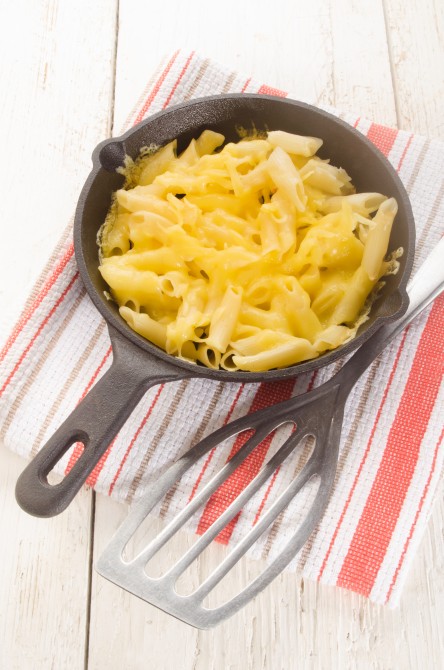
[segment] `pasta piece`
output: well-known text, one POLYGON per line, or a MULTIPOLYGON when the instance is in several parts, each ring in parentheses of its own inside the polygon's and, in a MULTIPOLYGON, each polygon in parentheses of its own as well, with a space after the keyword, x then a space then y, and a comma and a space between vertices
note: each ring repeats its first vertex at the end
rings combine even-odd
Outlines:
POLYGON ((181 353, 183 345, 187 341, 199 341, 200 337, 196 331, 208 325, 208 321, 204 314, 204 310, 208 295, 207 289, 203 280, 195 280, 188 288, 182 299, 182 302, 177 312, 176 320, 167 326, 167 338, 166 349, 168 353, 181 353))
POLYGON ((218 209, 238 216, 242 214, 245 207, 245 203, 242 199, 230 194, 207 194, 203 195, 190 195, 186 197, 187 201, 195 205, 202 213, 213 212, 218 209))
POLYGON ((185 167, 185 168, 190 167, 196 164, 200 157, 196 140, 193 139, 188 146, 180 155, 172 167, 174 171, 180 170, 185 167))
POLYGON ((114 217, 114 221, 108 223, 103 232, 101 239, 102 254, 109 256, 120 255, 125 253, 130 250, 129 227, 129 215, 121 213, 114 217))
POLYGON ((273 298, 272 303, 272 311, 277 311, 285 316, 292 335, 308 340, 312 342, 323 328, 315 312, 310 305, 310 297, 307 292, 303 289, 295 277, 287 277, 282 282, 280 289, 280 293, 273 298))
POLYGON ((165 350, 166 344, 166 327, 150 317, 150 316, 144 313, 138 313, 126 306, 122 306, 118 309, 121 315, 132 329, 159 347, 165 350))
POLYGON ((265 156, 270 152, 270 147, 267 140, 260 139, 252 140, 251 139, 243 142, 231 143, 227 144, 224 149, 225 152, 235 157, 245 157, 252 158, 257 162, 264 160, 265 156))
POLYGON ((381 204, 373 220, 373 225, 369 230, 365 246, 362 262, 362 266, 366 271, 371 281, 375 281, 378 277, 380 268, 387 250, 392 226, 397 210, 397 204, 395 198, 390 198, 381 204))
POLYGON ((304 181, 325 193, 337 195, 345 195, 348 193, 353 192, 354 188, 350 185, 351 179, 345 170, 336 167, 318 159, 310 159, 300 171, 300 176, 304 181))
POLYGON ((206 345, 222 353, 226 350, 232 336, 237 321, 238 321, 242 298, 242 289, 230 286, 226 290, 220 305, 213 311, 208 337, 206 340, 206 345))
POLYGON ((353 211, 364 216, 368 216, 377 210, 382 203, 387 199, 386 196, 376 193, 358 193, 356 194, 330 197, 323 202, 321 209, 322 212, 328 213, 340 211, 343 202, 348 202, 353 211))
POLYGON ((182 271, 169 271, 159 278, 159 284, 162 294, 178 298, 183 297, 189 285, 189 279, 188 274, 182 271))
POLYGON ((247 237, 236 231, 231 229, 224 229, 212 222, 211 217, 207 217, 203 216, 201 220, 201 226, 200 231, 202 234, 202 239, 205 239, 208 246, 213 246, 214 248, 222 250, 227 248, 227 246, 234 247, 234 246, 247 248, 251 250, 251 245, 247 237))
POLYGON ((226 352, 221 356, 220 363, 220 367, 228 371, 234 371, 238 369, 233 361, 233 357, 235 354, 234 349, 228 348, 226 352))
POLYGON ((158 302, 162 299, 157 273, 147 270, 141 272, 129 267, 123 267, 116 264, 105 258, 105 262, 99 267, 102 277, 111 289, 112 294, 119 304, 125 304, 130 301, 136 304, 137 306, 144 305, 151 301, 158 302))
POLYGON ((260 309, 247 303, 244 303, 241 308, 239 318, 241 323, 245 325, 254 326, 259 329, 266 328, 271 330, 290 333, 289 325, 287 316, 284 311, 271 309, 269 310, 260 309))
POLYGON ((152 212, 142 211, 128 215, 127 234, 133 246, 136 251, 152 250, 166 244, 169 238, 168 229, 174 225, 170 220, 152 212))
POLYGON ((365 269, 361 266, 355 272, 345 292, 335 308, 330 319, 330 324, 335 325, 344 324, 353 324, 362 310, 366 299, 373 287, 375 282, 370 280, 365 269))
POLYGON ((276 147, 270 156, 267 161, 267 169, 273 182, 292 203, 298 211, 304 211, 307 199, 301 177, 297 169, 293 164, 289 156, 280 147, 276 147))
POLYGON ((196 146, 197 152, 199 156, 203 156, 207 154, 212 154, 218 147, 222 145, 225 139, 224 135, 220 133, 214 131, 208 130, 204 130, 196 141, 196 146))
POLYGON ((152 183, 155 177, 167 170, 176 156, 177 140, 173 140, 173 141, 161 148, 155 153, 142 161, 142 165, 143 167, 138 180, 140 185, 148 185, 152 183))
POLYGON ((349 340, 354 334, 354 330, 341 325, 334 325, 327 328, 314 340, 314 347, 318 353, 322 353, 328 350, 337 348, 349 340))
POLYGON ((281 246, 279 236, 279 232, 276 225, 276 219, 270 210, 266 210, 265 206, 261 208, 258 218, 260 229, 260 237, 262 249, 264 254, 269 254, 273 252, 281 252, 281 246))
POLYGON ((267 275, 253 280, 245 290, 245 298, 248 303, 252 305, 261 306, 267 305, 268 309, 271 305, 271 299, 274 292, 274 277, 271 275, 267 275))
MULTIPOLYGON (((119 189, 116 193, 116 198, 118 203, 125 209, 130 212, 137 212, 142 211, 153 212, 153 200, 158 193, 153 192, 153 185, 148 185, 146 186, 137 186, 130 190, 119 189)), ((161 200, 158 203, 158 209, 162 208, 166 212, 166 203, 161 200)))
POLYGON ((290 154, 295 154, 306 157, 314 156, 323 144, 321 139, 313 137, 303 136, 293 134, 283 131, 270 131, 267 135, 268 142, 274 147, 279 147, 290 154))
POLYGON ((275 330, 263 328, 258 330, 251 335, 241 339, 233 340, 230 344, 237 354, 244 356, 254 356, 270 349, 275 346, 287 343, 294 339, 290 334, 277 332, 275 330))
POLYGON ((131 164, 124 188, 118 190, 98 238, 100 246, 100 271, 121 314, 130 327, 157 346, 187 361, 216 369, 262 371, 279 368, 313 358, 350 340, 367 314, 369 294, 383 273, 396 271, 396 257, 384 262, 397 202, 377 193, 356 194, 347 172, 315 156, 323 141, 274 130, 266 136, 228 144, 215 153, 225 136, 206 129, 178 155, 175 141, 131 164))
POLYGON ((248 356, 237 355, 233 355, 232 359, 234 364, 238 369, 256 372, 260 372, 275 368, 281 368, 290 366, 302 361, 314 358, 318 356, 318 352, 309 341, 299 338, 293 338, 285 343, 276 345, 263 352, 248 356))
POLYGON ((259 220, 261 241, 264 254, 276 251, 280 253, 280 258, 291 249, 294 249, 296 245, 296 223, 294 207, 278 190, 272 197, 270 203, 264 204, 261 208, 258 220, 259 220))
POLYGON ((241 192, 257 192, 261 190, 270 188, 271 186, 269 175, 269 171, 265 162, 258 165, 244 176, 240 177, 241 192))
POLYGON ((196 359, 202 363, 207 367, 214 369, 218 369, 220 367, 221 357, 221 352, 216 348, 210 346, 206 343, 201 343, 203 344, 199 344, 196 353, 196 359))
POLYGON ((320 271, 318 266, 313 263, 305 266, 299 275, 299 281, 301 286, 309 295, 312 300, 321 289, 322 285, 320 271))

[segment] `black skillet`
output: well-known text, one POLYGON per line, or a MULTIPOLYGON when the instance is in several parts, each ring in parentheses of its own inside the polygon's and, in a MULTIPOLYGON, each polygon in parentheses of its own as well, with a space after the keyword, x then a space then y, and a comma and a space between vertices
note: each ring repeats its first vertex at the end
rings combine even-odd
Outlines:
POLYGON ((102 142, 92 153, 93 168, 81 192, 75 216, 74 233, 75 254, 81 277, 93 302, 107 322, 113 350, 113 364, 50 439, 19 477, 16 488, 17 501, 24 510, 36 516, 49 517, 62 512, 72 500, 110 443, 149 387, 166 382, 199 376, 220 381, 265 382, 288 378, 329 364, 360 346, 384 323, 401 317, 408 305, 406 286, 413 263, 415 232, 414 220, 408 196, 397 174, 385 157, 360 133, 339 119, 314 107, 296 101, 269 96, 236 94, 203 98, 176 106, 152 116, 120 137, 102 142), (120 316, 116 305, 105 298, 106 287, 98 269, 97 233, 105 218, 114 192, 123 185, 124 177, 115 170, 123 165, 126 154, 135 160, 143 146, 164 144, 178 138, 178 151, 182 150, 206 128, 221 132, 228 141, 238 141, 238 128, 264 130, 280 130, 322 138, 324 143, 318 155, 346 169, 358 192, 378 192, 397 199, 399 209, 391 235, 389 249, 404 248, 399 273, 389 278, 372 308, 370 319, 363 324, 352 341, 316 359, 283 369, 257 373, 214 370, 182 361, 166 353, 131 330, 120 316), (83 442, 84 450, 78 461, 60 483, 50 485, 47 476, 74 442, 83 442))

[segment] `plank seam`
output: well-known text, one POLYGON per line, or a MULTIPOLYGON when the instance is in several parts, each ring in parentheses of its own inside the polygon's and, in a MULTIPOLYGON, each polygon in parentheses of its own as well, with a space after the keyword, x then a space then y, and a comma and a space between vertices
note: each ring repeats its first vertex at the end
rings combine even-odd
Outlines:
POLYGON ((393 52, 391 34, 388 23, 388 13, 386 3, 387 0, 381 0, 386 40, 392 87, 396 118, 396 124, 399 129, 400 125, 399 100, 395 66, 393 60, 393 52))

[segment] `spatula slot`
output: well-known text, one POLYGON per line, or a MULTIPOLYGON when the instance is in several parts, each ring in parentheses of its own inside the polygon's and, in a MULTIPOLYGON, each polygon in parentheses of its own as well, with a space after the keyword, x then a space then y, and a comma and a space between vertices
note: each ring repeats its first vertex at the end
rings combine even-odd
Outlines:
POLYGON ((184 527, 198 532, 208 513, 214 508, 214 495, 226 495, 225 490, 233 486, 231 477, 246 477, 253 467, 257 468, 265 458, 269 460, 293 431, 295 426, 293 422, 286 422, 270 432, 259 430, 246 430, 228 438, 217 447, 205 454, 193 465, 186 469, 180 480, 163 492, 163 496, 157 500, 153 500, 153 512, 164 519, 175 518, 175 526, 168 525, 164 526, 164 538, 160 543, 158 533, 153 530, 150 515, 144 519, 125 547, 122 557, 125 562, 129 563, 142 554, 148 552, 146 570, 148 575, 158 577, 160 567, 163 575, 174 565, 171 560, 174 553, 172 549, 174 536, 179 528, 184 527), (157 544, 154 551, 150 551, 150 543, 155 537, 157 544), (155 566, 156 575, 152 574, 150 567, 151 559, 155 557, 151 567, 155 566))
MULTIPOLYGON (((170 539, 165 539, 159 545, 153 565, 158 566, 163 565, 162 575, 172 567, 173 563, 168 558, 171 554, 171 546, 174 541, 174 536, 179 529, 184 528, 195 530, 197 526, 199 516, 207 500, 218 487, 217 478, 221 484, 231 473, 230 466, 222 473, 223 468, 229 460, 235 436, 231 436, 209 452, 205 453, 195 462, 191 459, 188 467, 184 468, 182 476, 172 483, 171 487, 166 487, 158 498, 153 500, 152 514, 147 515, 125 546, 123 558, 126 562, 130 562, 147 549, 154 538, 158 539, 159 533, 153 526, 154 517, 159 517, 162 523, 163 532, 170 535, 170 539), (177 529, 173 532, 168 523, 168 519, 177 519, 180 513, 180 523, 176 523, 177 529)), ((254 430, 242 431, 247 436, 245 442, 246 447, 244 452, 237 457, 237 462, 248 456, 248 449, 254 449, 254 430)), ((153 577, 149 569, 146 573, 153 577)), ((152 561, 147 559, 147 566, 152 561)))
MULTIPOLYGON (((295 448, 299 447, 300 437, 290 428, 286 431, 281 431, 283 439, 287 431, 287 439, 274 448, 263 467, 257 467, 257 473, 253 471, 254 461, 247 461, 255 457, 255 450, 230 477, 223 486, 219 488, 207 504, 204 512, 200 517, 196 530, 201 536, 185 553, 178 551, 180 558, 170 571, 168 577, 174 581, 184 573, 189 571, 192 565, 213 542, 228 543, 234 534, 240 514, 246 514, 247 523, 254 527, 259 520, 270 491, 275 483, 281 465, 295 448), (244 473, 240 472, 242 468, 246 469, 244 473), (243 509, 246 501, 247 507, 243 509)), ((274 521, 273 509, 278 505, 276 513, 279 513, 283 498, 279 497, 276 503, 271 507, 268 524, 274 521)), ((304 486, 307 477, 303 473, 294 491, 295 495, 299 486, 304 486)), ((287 486, 288 491, 294 487, 294 481, 287 486)), ((187 585, 192 584, 187 575, 186 580, 187 585)), ((284 490, 283 497, 288 496, 288 492, 284 490)), ((146 565, 147 574, 152 575, 146 565)), ((299 473, 302 466, 295 471, 299 473)))
MULTIPOLYGON (((231 532, 229 544, 214 541, 205 548, 200 555, 198 561, 194 561, 178 579, 175 585, 175 590, 179 595, 186 596, 192 593, 210 576, 213 571, 233 550, 250 529, 254 527, 272 505, 261 504, 269 501, 271 488, 277 487, 277 494, 273 499, 273 504, 302 471, 302 467, 290 467, 294 477, 284 479, 285 485, 280 487, 275 472, 265 483, 242 510, 243 523, 238 525, 232 522, 228 523, 220 535, 226 539, 231 532)), ((249 556, 256 559, 253 566, 242 568, 236 565, 231 569, 230 574, 236 572, 234 580, 237 586, 242 585, 232 596, 226 596, 228 600, 247 585, 255 577, 254 572, 262 572, 264 565, 263 560, 269 555, 273 538, 278 529, 286 527, 286 509, 276 517, 272 517, 267 527, 248 551, 249 556)), ((313 476, 306 484, 296 497, 294 507, 291 502, 292 514, 298 513, 298 523, 290 528, 288 532, 293 532, 298 526, 316 494, 318 487, 317 477, 313 476)), ((184 538, 181 554, 183 556, 186 542, 184 538)), ((240 515, 236 515, 235 522, 237 521, 240 515)))
MULTIPOLYGON (((271 522, 248 552, 249 559, 257 559, 247 561, 237 560, 235 564, 204 598, 202 604, 206 609, 213 610, 218 608, 227 603, 240 594, 262 575, 269 563, 264 560, 267 548, 272 540, 277 526, 277 522, 271 522)), ((319 476, 314 475, 292 501, 291 506, 295 505, 300 508, 309 509, 313 503, 317 494, 320 482, 319 476)), ((304 519, 304 515, 301 511, 299 522, 295 524, 293 518, 290 524, 286 521, 287 517, 291 518, 289 505, 279 517, 282 525, 279 530, 285 539, 296 534, 304 519), (286 524, 288 528, 284 531, 286 524)), ((210 580, 217 569, 217 565, 210 552, 206 558, 202 557, 201 564, 201 571, 203 579, 208 569, 206 580, 210 580)), ((299 552, 292 562, 296 566, 302 552, 299 552)), ((273 554, 272 558, 279 554, 279 550, 273 546, 273 554)), ((224 557, 227 561, 231 552, 227 552, 228 556, 224 557)), ((282 550, 282 543, 279 549, 282 550)))
MULTIPOLYGON (((175 590, 181 596, 196 594, 214 579, 214 584, 203 598, 202 606, 208 609, 215 609, 229 602, 252 584, 260 576, 269 564, 264 559, 273 559, 282 549, 282 543, 278 549, 271 543, 279 525, 279 531, 285 539, 293 536, 302 524, 307 511, 312 505, 318 491, 320 480, 319 476, 313 475, 306 483, 301 490, 280 515, 270 517, 268 523, 247 553, 249 557, 256 560, 244 561, 235 556, 234 565, 223 575, 218 577, 218 571, 223 568, 224 562, 228 562, 241 544, 248 539, 248 534, 254 531, 254 525, 247 530, 244 525, 242 532, 236 536, 233 544, 222 546, 207 547, 200 556, 198 562, 192 564, 181 576, 176 583, 175 590), (293 515, 295 508, 300 508, 299 521, 295 525, 293 515), (273 555, 269 552, 272 545, 273 555), (286 519, 291 518, 291 525, 286 519)), ((299 554, 293 561, 296 566, 299 554)))

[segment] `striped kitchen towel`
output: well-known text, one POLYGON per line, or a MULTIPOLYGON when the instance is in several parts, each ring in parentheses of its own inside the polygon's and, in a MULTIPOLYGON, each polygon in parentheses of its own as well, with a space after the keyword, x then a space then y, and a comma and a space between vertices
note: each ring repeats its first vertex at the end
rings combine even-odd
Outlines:
MULTIPOLYGON (((443 425, 444 301, 441 297, 406 330, 371 367, 353 390, 347 406, 334 492, 323 521, 291 565, 307 578, 351 589, 379 603, 396 604, 426 523, 443 466, 443 425)), ((6 445, 27 458, 34 455, 111 363, 111 350, 105 324, 85 293, 73 256, 72 234, 68 227, 27 303, 1 354, 0 386, 1 390, 0 426, 6 445)), ((331 368, 277 383, 247 384, 223 383, 197 379, 150 388, 87 481, 99 492, 130 503, 178 456, 201 438, 226 422, 321 384, 332 372, 331 368)), ((417 225, 416 268, 444 233, 443 196, 444 144, 347 115, 342 117, 371 139, 397 169, 410 195, 417 225)), ((176 52, 164 63, 150 81, 128 119, 125 128, 168 106, 195 97, 224 92, 255 92, 283 96, 287 93, 225 70, 193 53, 176 52)), ((224 530, 217 539, 228 544, 236 543, 269 507, 308 458, 309 443, 280 468, 235 519, 224 530)), ((236 477, 229 479, 190 522, 190 528, 201 534, 255 474, 291 429, 285 426, 251 453, 236 477)), ((166 520, 179 510, 242 443, 243 434, 203 458, 155 509, 166 520)), ((312 490, 306 490, 293 502, 251 550, 250 555, 272 560, 284 546, 311 500, 312 490)), ((69 470, 79 453, 75 447, 58 463, 61 471, 69 470)))

